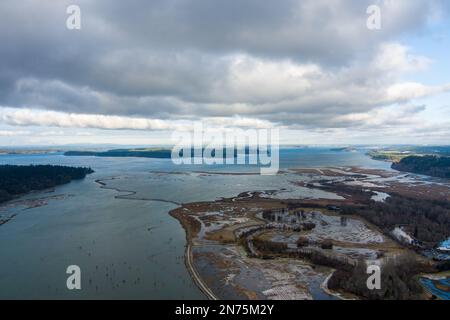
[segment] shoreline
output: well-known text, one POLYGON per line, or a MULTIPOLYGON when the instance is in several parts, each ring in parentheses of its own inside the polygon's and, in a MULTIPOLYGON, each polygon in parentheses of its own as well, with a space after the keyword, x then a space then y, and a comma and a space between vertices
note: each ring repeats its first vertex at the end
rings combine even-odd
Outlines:
POLYGON ((192 247, 190 243, 189 242, 186 246, 185 253, 185 264, 189 273, 190 273, 192 279, 197 286, 206 296, 209 300, 220 300, 212 291, 203 281, 198 273, 195 268, 194 263, 193 265, 192 247))
POLYGON ((191 277, 191 278, 195 284, 206 297, 210 300, 220 300, 212 291, 203 281, 200 276, 196 270, 193 262, 192 249, 192 237, 190 236, 192 232, 183 222, 183 220, 173 211, 180 208, 176 208, 176 209, 169 211, 169 215, 173 218, 177 220, 180 224, 185 233, 186 244, 185 247, 184 262, 185 266, 191 277))
POLYGON ((117 176, 112 178, 106 179, 98 179, 94 181, 95 183, 99 184, 101 189, 110 190, 112 190, 121 193, 126 193, 128 194, 116 195, 113 197, 117 199, 130 200, 149 201, 153 201, 169 203, 179 206, 183 205, 182 204, 174 201, 161 199, 151 198, 144 198, 130 197, 137 194, 137 192, 135 191, 121 189, 113 187, 107 187, 107 184, 102 181, 106 181, 117 180, 117 176))

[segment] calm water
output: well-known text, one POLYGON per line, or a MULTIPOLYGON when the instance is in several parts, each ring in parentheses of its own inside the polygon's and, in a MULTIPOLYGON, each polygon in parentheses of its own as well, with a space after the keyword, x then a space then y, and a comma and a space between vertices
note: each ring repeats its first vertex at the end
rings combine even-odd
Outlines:
MULTIPOLYGON (((280 175, 273 177, 261 176, 211 175, 189 174, 190 171, 248 172, 259 169, 246 166, 183 166, 175 166, 167 159, 69 157, 58 155, 0 155, 0 164, 55 164, 93 167, 96 172, 85 179, 55 188, 54 192, 39 192, 25 196, 21 200, 63 195, 64 198, 49 200, 46 205, 26 210, 22 207, 2 208, 0 214, 19 213, 9 222, 0 227, 0 299, 27 298, 104 298, 167 299, 204 299, 203 295, 193 283, 184 265, 185 234, 178 222, 166 213, 177 206, 167 202, 138 200, 139 198, 168 200, 180 203, 203 200, 213 200, 219 197, 232 196, 244 191, 281 189, 285 188, 293 195, 300 197, 315 197, 311 190, 291 187, 292 176, 280 175), (82 290, 66 290, 66 267, 73 264, 79 265, 82 271, 82 290), (116 178, 108 182, 108 186, 137 192, 132 199, 115 199, 118 192, 101 188, 94 180, 116 178), (182 172, 183 174, 166 175, 158 172, 182 172)), ((280 152, 281 168, 337 166, 357 166, 388 169, 388 164, 371 160, 361 152, 333 152, 326 149, 310 149, 285 149, 280 152)))

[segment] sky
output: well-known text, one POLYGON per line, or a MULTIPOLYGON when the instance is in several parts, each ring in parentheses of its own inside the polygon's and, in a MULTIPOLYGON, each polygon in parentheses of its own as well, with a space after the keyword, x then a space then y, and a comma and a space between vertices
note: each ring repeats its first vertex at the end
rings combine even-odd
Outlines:
POLYGON ((0 2, 0 146, 34 146, 72 144, 114 144, 141 145, 170 144, 173 130, 186 130, 199 120, 207 127, 234 129, 276 128, 280 130, 280 144, 308 144, 450 144, 450 3, 446 0, 286 0, 280 1, 238 0, 132 0, 126 1, 90 0, 9 0, 0 2), (66 22, 70 15, 66 11, 69 5, 78 5, 81 11, 81 29, 67 29, 66 22), (381 29, 372 30, 367 27, 367 9, 371 4, 380 7, 381 29))

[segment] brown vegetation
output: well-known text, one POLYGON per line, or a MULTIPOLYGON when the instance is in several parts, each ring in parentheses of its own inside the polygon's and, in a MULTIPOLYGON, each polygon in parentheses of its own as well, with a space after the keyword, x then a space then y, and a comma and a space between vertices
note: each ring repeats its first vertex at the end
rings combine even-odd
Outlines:
POLYGON ((428 266, 421 264, 412 254, 405 254, 400 257, 388 259, 381 268, 381 289, 369 290, 366 283, 368 278, 366 262, 361 261, 355 267, 350 270, 340 269, 336 270, 328 282, 328 287, 333 290, 343 290, 347 292, 355 294, 360 297, 377 300, 383 299, 392 300, 396 300, 417 299, 422 298, 423 293, 423 289, 418 281, 417 276, 419 273, 429 271, 428 266))

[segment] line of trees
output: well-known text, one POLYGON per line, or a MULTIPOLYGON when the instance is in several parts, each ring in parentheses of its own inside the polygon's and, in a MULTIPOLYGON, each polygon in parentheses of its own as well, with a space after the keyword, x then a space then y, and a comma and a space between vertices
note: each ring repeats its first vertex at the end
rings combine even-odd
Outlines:
POLYGON ((405 230, 416 239, 423 243, 427 246, 432 247, 444 240, 450 237, 450 202, 445 200, 436 200, 420 199, 401 196, 397 194, 390 194, 392 195, 383 202, 372 201, 366 205, 357 207, 353 206, 344 206, 342 209, 342 214, 351 215, 359 215, 380 228, 388 235, 398 225, 404 226, 405 230))
POLYGON ((430 176, 450 179, 450 157, 430 156, 409 156, 404 158, 400 161, 392 164, 392 168, 396 170, 426 175, 430 176))
POLYGON ((254 246, 257 250, 262 252, 265 253, 269 253, 280 254, 285 252, 287 248, 287 244, 286 243, 282 243, 265 240, 259 239, 260 238, 256 238, 252 240, 254 246))
POLYGON ((398 257, 389 259, 381 266, 381 289, 369 290, 367 286, 367 280, 369 275, 367 273, 367 266, 365 262, 361 260, 352 270, 340 268, 335 271, 328 282, 328 287, 333 290, 342 290, 367 299, 376 300, 401 300, 420 299, 423 293, 423 289, 418 280, 418 274, 431 271, 428 266, 424 265, 417 260, 413 255, 409 253, 398 257))
POLYGON ((82 179, 87 175, 94 172, 91 168, 79 167, 72 167, 53 165, 31 165, 27 166, 7 165, 0 165, 0 203, 6 201, 10 200, 16 196, 35 190, 40 190, 55 187, 55 186, 67 183, 73 180, 82 179))

